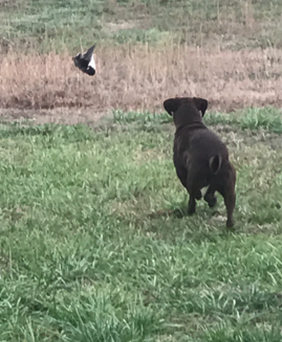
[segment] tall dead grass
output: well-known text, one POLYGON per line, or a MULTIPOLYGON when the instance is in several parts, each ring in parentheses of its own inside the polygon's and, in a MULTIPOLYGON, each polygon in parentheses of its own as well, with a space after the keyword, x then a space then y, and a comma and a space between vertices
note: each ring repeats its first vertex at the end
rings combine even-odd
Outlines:
POLYGON ((282 51, 277 49, 233 51, 221 51, 215 48, 207 50, 180 45, 176 46, 171 45, 154 48, 147 46, 128 46, 97 48, 96 54, 97 74, 93 77, 87 76, 74 67, 71 57, 68 53, 57 55, 53 53, 41 56, 7 55, 0 60, 0 107, 5 108, 32 109, 49 109, 61 107, 90 108, 97 112, 103 112, 111 108, 149 110, 154 111, 162 110, 162 102, 166 97, 187 94, 205 97, 210 101, 210 108, 226 111, 230 111, 248 106, 256 106, 271 105, 280 106, 282 102, 282 51))

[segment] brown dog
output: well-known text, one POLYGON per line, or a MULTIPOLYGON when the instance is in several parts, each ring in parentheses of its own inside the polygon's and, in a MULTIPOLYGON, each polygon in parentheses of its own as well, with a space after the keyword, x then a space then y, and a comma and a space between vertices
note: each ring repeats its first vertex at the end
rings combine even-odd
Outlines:
POLYGON ((227 227, 231 227, 234 225, 233 214, 236 198, 235 190, 236 174, 235 169, 229 160, 228 150, 226 146, 217 135, 211 131, 203 124, 202 119, 208 106, 208 101, 201 98, 193 98, 184 97, 180 98, 172 98, 165 100, 163 104, 165 109, 173 118, 176 129, 174 141, 173 159, 177 174, 182 184, 187 190, 190 196, 188 206, 188 215, 194 214, 196 207, 196 199, 201 200, 201 189, 207 186, 209 186, 205 194, 204 199, 210 207, 214 207, 217 201, 215 194, 217 190, 224 198, 225 204, 227 211, 227 227))

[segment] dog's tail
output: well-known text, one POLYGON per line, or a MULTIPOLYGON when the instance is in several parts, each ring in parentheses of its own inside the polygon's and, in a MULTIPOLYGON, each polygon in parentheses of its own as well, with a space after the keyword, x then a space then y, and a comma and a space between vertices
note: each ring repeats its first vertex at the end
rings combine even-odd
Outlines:
POLYGON ((221 167, 222 162, 222 158, 221 155, 216 155, 212 157, 209 160, 209 166, 211 171, 215 174, 217 174, 221 167))

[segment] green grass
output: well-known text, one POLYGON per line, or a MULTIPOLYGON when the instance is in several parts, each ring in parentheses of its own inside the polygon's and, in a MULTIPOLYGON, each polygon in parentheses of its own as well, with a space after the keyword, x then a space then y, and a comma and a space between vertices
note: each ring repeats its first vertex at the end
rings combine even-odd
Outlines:
POLYGON ((282 230, 281 194, 282 190, 281 114, 273 109, 249 109, 236 117, 217 114, 206 114, 205 120, 228 144, 232 160, 237 170, 237 204, 235 213, 236 229, 232 234, 225 229, 226 209, 220 196, 217 208, 212 210, 202 201, 198 202, 197 213, 191 217, 186 216, 187 195, 176 176, 172 161, 172 143, 174 129, 168 114, 130 113, 115 112, 111 119, 97 127, 48 125, 36 126, 2 123, 0 127, 0 174, 1 178, 0 217, 0 341, 6 341, 127 342, 140 341, 255 342, 281 342, 282 230))
POLYGON ((0 42, 3 50, 36 51, 42 52, 51 51, 60 51, 66 48, 75 53, 82 43, 84 48, 96 42, 100 44, 143 43, 150 43, 154 44, 160 41, 173 41, 177 43, 187 43, 199 46, 205 46, 209 43, 218 44, 234 49, 240 49, 246 47, 281 47, 281 27, 275 24, 280 20, 282 9, 280 0, 270 0, 252 1, 251 9, 246 10, 246 1, 212 0, 129 0, 125 1, 105 0, 13 0, 0 5, 0 42))
POLYGON ((239 113, 232 113, 227 116, 227 115, 220 113, 213 113, 208 116, 204 121, 208 124, 215 124, 234 125, 244 130, 251 130, 255 131, 259 129, 264 129, 270 132, 282 134, 282 118, 281 113, 275 107, 267 107, 245 109, 239 113))

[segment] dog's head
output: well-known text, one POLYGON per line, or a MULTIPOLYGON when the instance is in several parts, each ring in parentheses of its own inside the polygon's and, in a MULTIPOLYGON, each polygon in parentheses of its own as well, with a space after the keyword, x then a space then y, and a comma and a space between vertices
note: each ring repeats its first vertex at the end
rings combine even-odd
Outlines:
POLYGON ((187 97, 177 97, 175 98, 170 98, 164 101, 163 104, 165 110, 171 115, 175 114, 182 105, 186 105, 186 106, 191 108, 192 107, 196 108, 200 113, 201 111, 201 116, 203 117, 208 106, 208 102, 206 99, 194 97, 193 98, 187 97))

